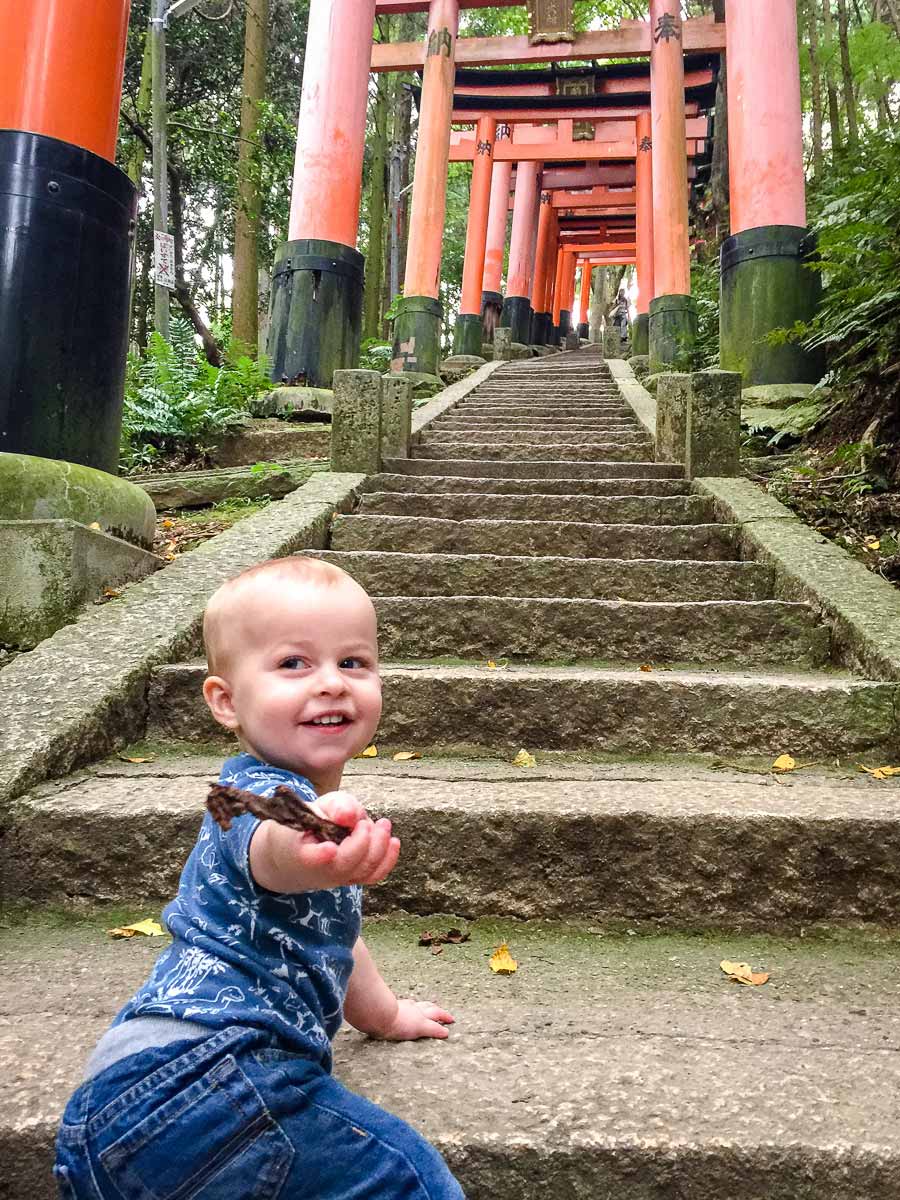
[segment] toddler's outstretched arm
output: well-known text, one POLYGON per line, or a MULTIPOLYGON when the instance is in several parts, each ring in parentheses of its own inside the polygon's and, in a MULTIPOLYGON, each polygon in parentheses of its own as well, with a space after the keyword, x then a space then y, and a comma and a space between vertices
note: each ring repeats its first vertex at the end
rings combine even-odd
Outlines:
POLYGON ((445 1026, 454 1022, 452 1015, 431 1002, 397 998, 381 976, 364 940, 359 937, 354 948, 354 966, 344 1004, 344 1018, 357 1029, 372 1036, 389 1040, 413 1040, 421 1038, 445 1038, 449 1035, 445 1026))

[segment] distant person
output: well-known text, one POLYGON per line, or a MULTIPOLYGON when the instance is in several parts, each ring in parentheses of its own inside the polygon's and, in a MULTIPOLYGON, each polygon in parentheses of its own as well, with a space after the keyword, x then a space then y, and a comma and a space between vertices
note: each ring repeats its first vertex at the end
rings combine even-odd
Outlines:
POLYGON ((609 315, 612 324, 618 328, 620 339, 623 344, 627 341, 629 329, 629 304, 624 289, 620 289, 615 303, 611 309, 609 315))
POLYGON ((176 1197, 224 1200, 462 1200, 463 1193, 438 1152, 406 1123, 347 1090, 331 1077, 332 1040, 344 1019, 366 1034, 391 1041, 446 1037, 454 1017, 431 1002, 397 998, 383 980, 361 936, 361 885, 378 883, 394 869, 401 847, 386 818, 374 822, 350 792, 339 791, 344 765, 372 741, 382 707, 374 606, 352 577, 332 565, 298 556, 264 563, 230 580, 212 596, 203 620, 209 672, 202 691, 215 720, 238 736, 242 751, 224 763, 219 782, 268 798, 283 784, 350 833, 338 844, 244 813, 224 832, 207 812, 174 900, 163 913, 173 941, 93 1051, 84 1082, 66 1107, 57 1142, 56 1176, 66 1198, 176 1197))

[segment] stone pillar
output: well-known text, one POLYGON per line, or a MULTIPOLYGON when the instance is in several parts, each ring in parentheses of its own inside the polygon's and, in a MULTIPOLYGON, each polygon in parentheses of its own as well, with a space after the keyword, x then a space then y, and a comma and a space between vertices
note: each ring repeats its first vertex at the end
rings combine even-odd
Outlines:
POLYGON ((651 115, 648 111, 638 115, 636 122, 636 258, 638 287, 637 312, 632 332, 633 351, 635 355, 647 355, 649 346, 649 306, 654 296, 653 198, 652 133, 651 115))
MULTIPOLYGON (((493 165, 482 291, 482 317, 484 340, 489 342, 499 321, 503 303, 502 284, 502 274, 507 232, 510 184, 512 168, 512 161, 495 162, 493 165)), ((504 124, 497 127, 495 143, 509 139, 509 126, 504 124)))
POLYGON ((374 0, 311 0, 300 106, 288 239, 277 251, 273 272, 271 319, 268 344, 272 379, 330 388, 334 369, 353 367, 358 360, 362 321, 364 258, 356 249, 362 178, 374 0))
POLYGON ((454 354, 481 355, 482 345, 482 294, 486 247, 486 241, 492 183, 493 150, 497 120, 489 116, 482 116, 478 121, 476 135, 476 155, 473 163, 463 273, 460 311, 456 324, 454 343, 454 354))
POLYGON ((820 298, 820 273, 806 268, 812 248, 806 226, 801 101, 796 7, 774 0, 755 0, 754 5, 731 5, 726 28, 728 72, 728 122, 731 235, 721 248, 720 362, 723 368, 742 372, 746 386, 771 383, 816 382, 824 369, 821 356, 793 344, 770 346, 763 342, 770 330, 811 319, 820 298))
POLYGON ((657 436, 656 457, 658 461, 684 462, 687 479, 705 476, 736 476, 740 474, 740 427, 742 378, 739 373, 709 370, 690 374, 674 373, 662 375, 657 384, 657 436))
POLYGON ((541 166, 540 162, 518 162, 517 173, 510 244, 507 289, 500 320, 501 325, 511 328, 513 342, 527 344, 530 338, 531 316, 531 295, 535 258, 536 212, 541 166))
POLYGON ((551 340, 552 317, 547 304, 548 289, 553 259, 553 251, 555 244, 555 217, 552 202, 552 192, 542 192, 540 198, 535 264, 531 303, 532 310, 532 319, 530 340, 532 344, 541 345, 547 344, 551 340))
POLYGON ((650 0, 651 45, 651 79, 654 270, 655 298, 649 303, 649 351, 651 372, 661 371, 670 366, 679 369, 691 366, 696 335, 696 307, 690 296, 687 172, 682 23, 679 4, 674 0, 650 0))
POLYGON ((337 472, 362 472, 368 474, 378 473, 381 468, 381 410, 382 378, 376 371, 341 369, 334 372, 333 383, 334 392, 331 439, 331 470, 337 472))
POLYGON ((589 335, 589 325, 588 321, 591 295, 592 263, 586 262, 581 265, 581 284, 579 314, 579 321, 577 330, 579 338, 587 339, 589 335))
POLYGON ((494 337, 494 357, 495 361, 509 361, 513 357, 511 348, 512 338, 512 331, 507 327, 499 327, 495 330, 494 337))
POLYGON ((399 302, 394 327, 392 368, 439 377, 443 309, 440 300, 440 272, 446 210, 446 191, 459 12, 459 0, 430 0, 414 180, 412 196, 403 296, 399 302))
POLYGON ((2 64, 0 77, 0 452, 14 452, 117 472, 128 335, 128 312, 135 191, 128 177, 114 165, 130 0, 80 0, 76 3, 30 0, 0 5, 2 64))
POLYGON ((612 358, 617 359, 622 357, 622 343, 619 329, 607 319, 603 333, 603 354, 605 358, 612 358))
POLYGON ((395 458, 408 458, 411 434, 412 390, 411 380, 403 374, 388 373, 382 376, 381 389, 381 460, 395 458))

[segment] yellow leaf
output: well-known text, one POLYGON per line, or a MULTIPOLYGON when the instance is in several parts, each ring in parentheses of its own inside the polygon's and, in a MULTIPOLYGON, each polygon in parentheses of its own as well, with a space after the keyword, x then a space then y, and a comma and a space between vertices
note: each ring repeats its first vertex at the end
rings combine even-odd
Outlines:
POLYGON ((725 960, 720 962, 720 969, 728 976, 731 981, 750 986, 760 986, 766 983, 770 977, 770 973, 762 973, 754 972, 748 963, 725 960))
POLYGON ((494 950, 489 963, 491 971, 498 974, 511 974, 518 970, 518 963, 510 955, 507 943, 504 942, 494 950))
POLYGON ((393 761, 400 762, 421 759, 421 754, 417 752, 398 752, 393 755, 393 761))
POLYGON ((378 752, 377 747, 373 744, 364 749, 359 757, 371 758, 378 757, 378 752))
POLYGON ((95 521, 89 524, 88 528, 96 530, 102 529, 100 523, 95 521))
POLYGON ((509 659, 503 658, 496 661, 492 659, 487 662, 487 667, 492 670, 503 669, 507 667, 509 663, 509 659))
POLYGON ((139 757, 133 757, 122 754, 118 754, 118 758, 123 761, 134 764, 147 764, 155 762, 155 756, 139 757))
POLYGON ((497 669, 497 663, 493 660, 488 660, 487 665, 489 669, 497 669))
POLYGON ((878 550, 880 547, 880 540, 876 539, 867 539, 865 543, 866 548, 873 550, 878 550))
POLYGON ((652 672, 653 668, 652 663, 645 663, 640 666, 640 671, 645 672, 652 672))
POLYGON ((869 774, 874 778, 878 780, 884 780, 894 776, 900 774, 900 766, 884 766, 873 768, 868 767, 862 764, 859 764, 861 770, 869 774))
POLYGON ((517 754, 512 761, 515 766, 532 768, 537 765, 535 757, 523 748, 517 754))
POLYGON ((139 935, 155 937, 156 936, 164 936, 166 932, 157 921, 149 919, 130 925, 108 930, 108 934, 115 938, 129 938, 139 935))
POLYGON ((790 754, 782 754, 775 759, 772 765, 773 769, 779 771, 792 771, 796 769, 797 765, 796 761, 790 754))

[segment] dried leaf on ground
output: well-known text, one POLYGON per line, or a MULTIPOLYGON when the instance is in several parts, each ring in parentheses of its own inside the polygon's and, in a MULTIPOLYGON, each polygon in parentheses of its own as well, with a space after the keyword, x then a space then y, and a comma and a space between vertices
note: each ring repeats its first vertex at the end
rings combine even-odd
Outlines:
POLYGON ((419 946, 441 946, 445 944, 460 944, 470 940, 470 933, 454 927, 449 929, 445 932, 435 932, 428 930, 422 931, 419 937, 419 946))
POLYGON ((400 762, 421 759, 422 755, 418 752, 413 752, 401 751, 403 752, 398 752, 393 755, 393 761, 400 762))
POLYGON ((750 986, 762 986, 770 979, 770 973, 754 972, 747 962, 735 962, 728 960, 721 960, 720 965, 721 970, 728 976, 731 981, 750 986))
POLYGON ((872 776, 876 780, 884 780, 900 774, 900 766, 884 766, 873 768, 868 767, 863 764, 859 764, 861 770, 872 776))
POLYGON ((152 755, 144 757, 140 756, 134 756, 134 757, 123 754, 119 754, 118 757, 121 761, 134 764, 147 764, 155 762, 155 756, 152 755))
POLYGON ((521 767, 533 768, 537 765, 535 757, 523 748, 517 754, 512 761, 513 765, 521 767))
POLYGON ((158 922, 152 919, 147 919, 127 926, 114 928, 107 931, 110 937, 126 939, 139 935, 152 937, 159 936, 164 936, 166 932, 158 922))
POLYGON ((798 764, 794 758, 790 755, 785 753, 778 756, 772 764, 774 770, 786 772, 795 770, 798 764))
POLYGON ((491 971, 497 974, 511 974, 517 971, 518 967, 517 961, 512 958, 509 952, 508 944, 504 942, 493 951, 489 963, 491 971))
POLYGON ((488 668, 493 670, 498 669, 504 669, 509 665, 509 661, 506 657, 498 660, 488 660, 486 664, 488 668))
POLYGON ((363 758, 373 758, 378 756, 378 752, 377 747, 373 744, 364 749, 359 756, 363 758))
POLYGON ((653 668, 653 663, 645 663, 640 665, 640 672, 652 672, 653 668))

